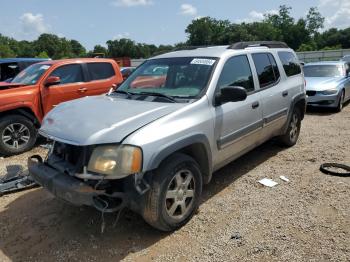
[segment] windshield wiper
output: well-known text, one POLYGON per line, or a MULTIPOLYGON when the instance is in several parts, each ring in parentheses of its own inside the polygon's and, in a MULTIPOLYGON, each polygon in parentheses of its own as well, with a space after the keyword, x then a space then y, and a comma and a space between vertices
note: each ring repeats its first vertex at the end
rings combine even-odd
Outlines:
POLYGON ((177 103, 177 101, 171 96, 160 93, 154 92, 139 92, 141 93, 137 93, 137 95, 141 95, 154 96, 165 98, 172 102, 177 103))
POLYGON ((135 95, 135 93, 133 93, 123 90, 116 90, 112 93, 118 93, 127 95, 129 97, 133 95, 135 95))

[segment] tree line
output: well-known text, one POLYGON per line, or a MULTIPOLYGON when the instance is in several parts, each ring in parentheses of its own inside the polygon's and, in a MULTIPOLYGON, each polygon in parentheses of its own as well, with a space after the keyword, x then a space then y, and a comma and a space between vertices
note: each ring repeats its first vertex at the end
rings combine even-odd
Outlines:
POLYGON ((35 57, 56 59, 78 57, 90 57, 102 54, 106 57, 118 57, 145 58, 186 46, 221 45, 226 45, 241 41, 273 40, 286 42, 293 49, 299 51, 328 50, 346 48, 350 48, 350 28, 342 29, 333 28, 320 32, 324 25, 325 18, 321 15, 315 7, 310 8, 306 16, 296 20, 290 15, 291 7, 281 5, 277 14, 266 14, 263 20, 258 22, 251 22, 233 23, 228 20, 220 20, 209 17, 205 17, 193 20, 187 27, 185 31, 187 35, 187 41, 173 45, 161 45, 157 46, 153 44, 137 43, 134 41, 126 38, 106 41, 106 46, 96 45, 92 50, 88 51, 78 40, 72 40, 52 34, 41 34, 35 41, 18 41, 14 39, 0 34, 0 57, 35 57))

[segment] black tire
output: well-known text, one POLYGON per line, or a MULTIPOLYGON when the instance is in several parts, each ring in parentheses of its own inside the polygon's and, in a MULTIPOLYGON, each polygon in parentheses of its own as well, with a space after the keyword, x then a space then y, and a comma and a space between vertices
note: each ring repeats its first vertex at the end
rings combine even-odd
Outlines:
POLYGON ((301 114, 299 109, 298 108, 294 108, 291 117, 289 121, 287 130, 285 134, 279 137, 280 142, 283 146, 290 147, 295 145, 298 139, 300 133, 301 125, 301 114))
POLYGON ((343 108, 345 97, 345 93, 343 89, 340 97, 339 102, 336 108, 336 112, 341 112, 343 108))
POLYGON ((166 159, 154 173, 150 184, 151 188, 146 194, 144 200, 144 205, 142 215, 146 222, 152 226, 162 231, 173 231, 185 225, 192 217, 198 208, 199 203, 202 191, 202 176, 198 164, 190 157, 183 154, 177 153, 166 159), (179 176, 182 178, 181 183, 182 186, 187 188, 183 190, 178 187, 179 176), (185 186, 186 179, 190 180, 188 184, 190 186, 185 186), (187 211, 183 212, 183 207, 187 211), (176 205, 176 209, 172 208, 176 205), (171 195, 177 195, 174 197, 171 195))
POLYGON ((33 147, 36 141, 37 135, 37 131, 32 121, 25 117, 21 115, 8 115, 0 118, 0 154, 7 156, 18 154, 29 150, 33 147), (7 139, 11 136, 10 140, 7 139), (13 132, 10 130, 14 130, 13 132), (21 132, 21 130, 25 130, 21 132))

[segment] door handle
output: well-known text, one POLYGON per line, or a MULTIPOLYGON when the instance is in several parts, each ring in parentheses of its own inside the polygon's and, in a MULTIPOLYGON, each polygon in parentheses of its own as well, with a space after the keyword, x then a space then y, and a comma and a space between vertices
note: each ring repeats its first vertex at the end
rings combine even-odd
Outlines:
POLYGON ((78 91, 82 93, 86 92, 87 90, 87 88, 79 88, 78 91))
POLYGON ((252 105, 253 110, 254 109, 258 107, 259 107, 259 102, 255 101, 257 102, 254 102, 252 105))
POLYGON ((288 91, 284 91, 283 93, 282 91, 282 96, 284 97, 288 96, 288 91))

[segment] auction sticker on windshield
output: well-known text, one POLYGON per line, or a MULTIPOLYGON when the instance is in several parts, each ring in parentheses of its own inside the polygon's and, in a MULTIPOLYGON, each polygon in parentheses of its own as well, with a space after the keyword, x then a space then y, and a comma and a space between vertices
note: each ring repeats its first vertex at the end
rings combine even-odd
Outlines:
POLYGON ((192 60, 190 64, 205 65, 212 66, 215 62, 215 60, 213 59, 202 59, 196 58, 192 60))

